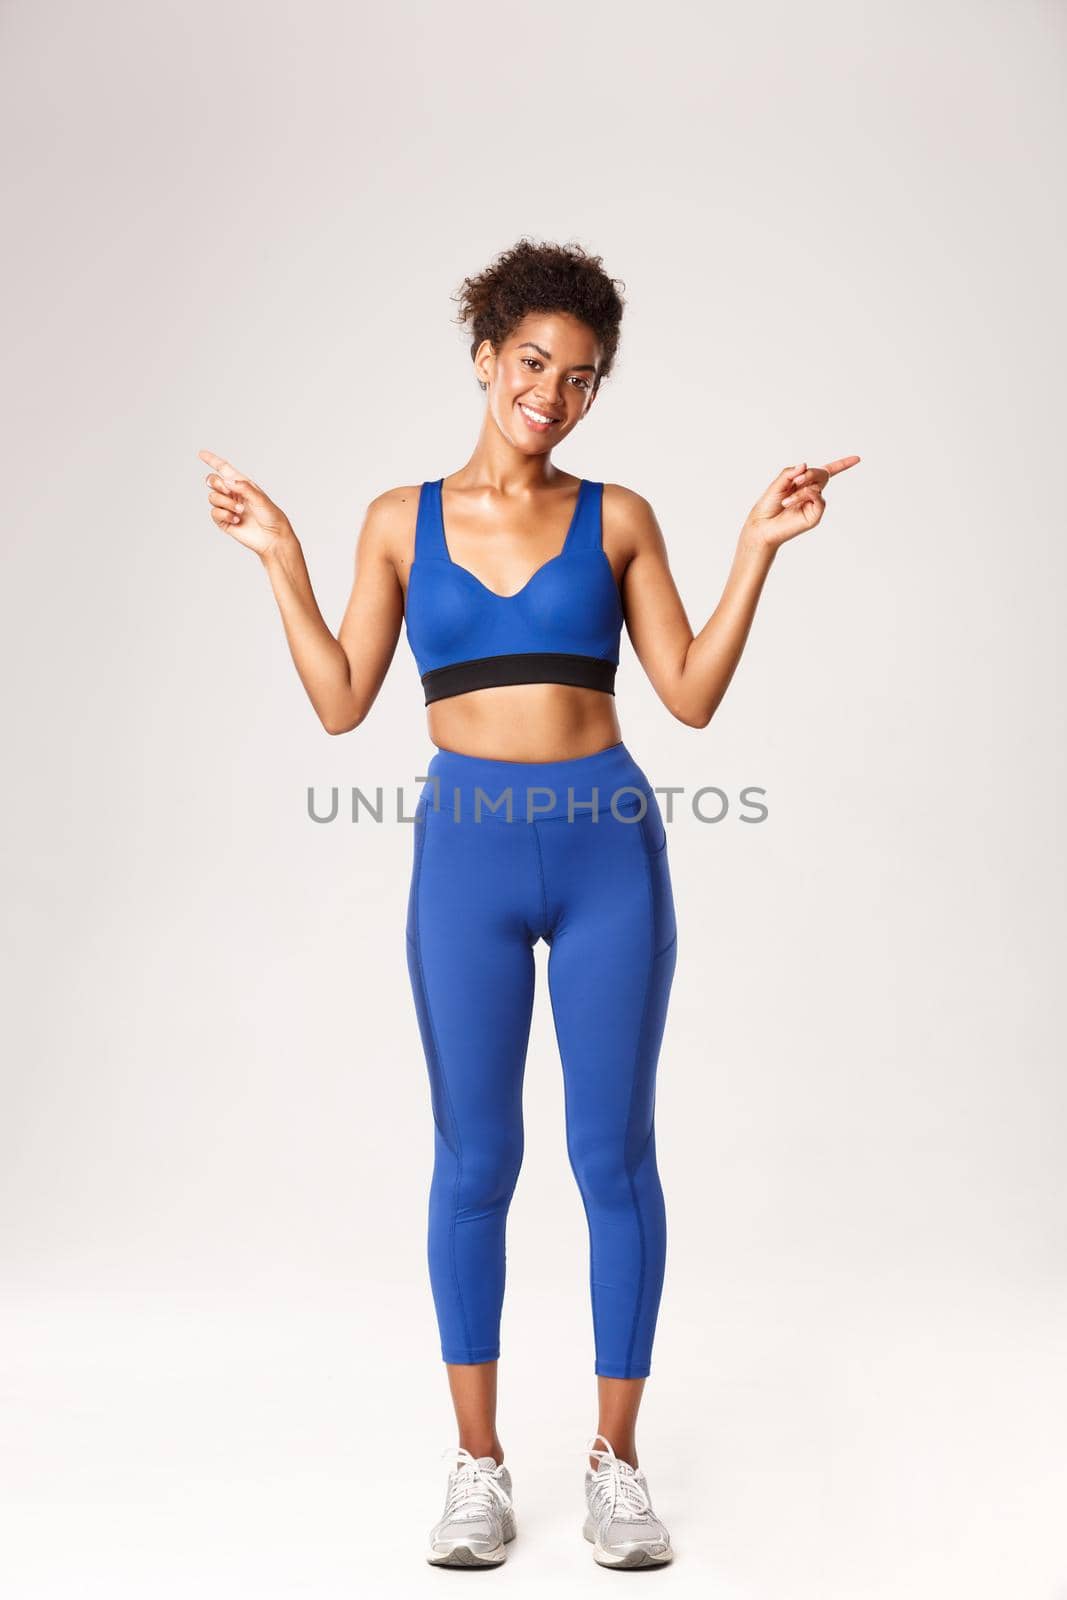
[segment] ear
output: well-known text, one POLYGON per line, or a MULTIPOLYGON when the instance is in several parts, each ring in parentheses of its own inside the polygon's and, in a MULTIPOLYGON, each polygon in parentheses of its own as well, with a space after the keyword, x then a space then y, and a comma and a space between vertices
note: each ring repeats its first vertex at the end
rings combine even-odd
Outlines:
POLYGON ((491 382, 495 374, 496 354, 491 340, 483 339, 478 347, 474 357, 474 365, 475 375, 482 387, 491 382))

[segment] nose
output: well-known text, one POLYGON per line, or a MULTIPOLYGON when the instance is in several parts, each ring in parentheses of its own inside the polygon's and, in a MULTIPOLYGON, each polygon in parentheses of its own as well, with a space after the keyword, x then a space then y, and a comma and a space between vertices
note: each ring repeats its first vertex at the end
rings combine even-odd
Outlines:
POLYGON ((541 388, 537 393, 537 398, 547 407, 553 410, 561 410, 561 389, 562 385, 560 379, 552 380, 548 375, 543 375, 541 388))

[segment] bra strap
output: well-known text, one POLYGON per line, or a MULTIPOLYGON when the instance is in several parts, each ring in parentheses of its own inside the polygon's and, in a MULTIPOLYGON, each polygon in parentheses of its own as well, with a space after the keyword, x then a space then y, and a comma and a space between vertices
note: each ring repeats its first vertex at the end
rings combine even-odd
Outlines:
POLYGON ((602 548, 602 536, 601 513, 603 483, 583 479, 580 491, 580 502, 577 508, 575 520, 568 537, 565 548, 567 553, 578 550, 597 550, 602 548))
POLYGON ((442 479, 423 482, 420 488, 417 513, 414 560, 449 559, 444 533, 441 500, 442 479))

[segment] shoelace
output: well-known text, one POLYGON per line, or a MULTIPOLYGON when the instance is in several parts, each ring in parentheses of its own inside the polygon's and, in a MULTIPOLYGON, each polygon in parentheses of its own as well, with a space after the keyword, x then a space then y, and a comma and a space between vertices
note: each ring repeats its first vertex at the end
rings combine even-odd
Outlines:
POLYGON ((445 1519, 454 1520, 479 1518, 492 1512, 495 1497, 501 1509, 506 1510, 511 1506, 511 1498, 497 1478, 479 1463, 465 1447, 450 1446, 441 1454, 455 1459, 456 1464, 450 1473, 448 1497, 444 1515, 445 1519))
POLYGON ((604 1435, 596 1434, 587 1442, 586 1453, 598 1460, 599 1465, 595 1481, 594 1494, 599 1508, 609 1510, 609 1520, 614 1518, 618 1509, 622 1510, 626 1520, 643 1520, 654 1516, 649 1495, 636 1477, 634 1468, 617 1458, 609 1441, 604 1435), (607 1448, 603 1450, 594 1448, 598 1439, 602 1439, 607 1448))

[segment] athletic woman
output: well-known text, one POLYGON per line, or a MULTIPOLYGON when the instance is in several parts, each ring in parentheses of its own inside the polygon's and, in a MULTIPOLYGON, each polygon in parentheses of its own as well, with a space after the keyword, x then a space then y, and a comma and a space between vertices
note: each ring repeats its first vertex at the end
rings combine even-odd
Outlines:
POLYGON ((661 703, 687 727, 706 728, 736 671, 764 582, 780 546, 821 522, 827 481, 860 458, 783 468, 746 517, 720 604, 695 636, 673 580, 662 535, 650 503, 628 487, 573 477, 551 455, 589 413, 616 359, 623 300, 600 260, 579 248, 522 240, 462 286, 457 297, 485 407, 469 460, 446 476, 385 491, 370 503, 358 537, 353 592, 336 638, 321 617, 293 525, 257 483, 206 449, 210 508, 215 525, 258 554, 269 575, 298 674, 326 731, 341 735, 364 722, 383 682, 404 623, 423 687, 434 754, 417 804, 406 931, 407 962, 429 1080, 436 1143, 427 1219, 429 1276, 457 1424, 443 1515, 431 1532, 428 1559, 438 1565, 498 1565, 515 1530, 512 1485, 495 1419, 507 1214, 523 1155, 522 1087, 534 990, 534 943, 546 940, 550 997, 565 1084, 567 1150, 588 1219, 599 1431, 585 1443, 585 1535, 601 1565, 631 1567, 669 1562, 673 1551, 636 1453, 635 1424, 650 1363, 664 1274, 666 1223, 654 1138, 655 1075, 678 947, 664 822, 651 782, 623 742, 614 694, 622 625, 661 703))

